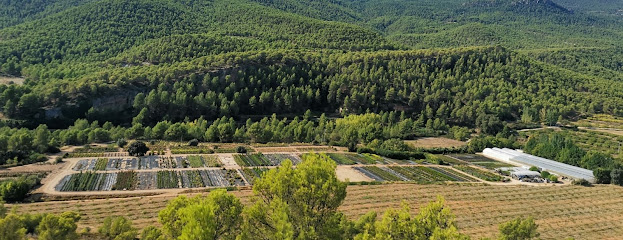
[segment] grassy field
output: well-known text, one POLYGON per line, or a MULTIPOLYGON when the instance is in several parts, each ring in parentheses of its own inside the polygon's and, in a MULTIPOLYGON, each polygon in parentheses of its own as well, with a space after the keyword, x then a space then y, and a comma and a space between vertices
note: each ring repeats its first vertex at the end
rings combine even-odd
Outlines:
MULTIPOLYGON (((349 186, 347 197, 340 210, 351 218, 356 218, 372 210, 380 212, 388 208, 397 208, 403 200, 409 202, 414 212, 438 195, 445 197, 447 205, 457 217, 459 230, 475 239, 482 237, 495 237, 498 224, 512 219, 518 216, 534 216, 539 226, 542 239, 562 239, 570 237, 577 239, 618 239, 623 233, 623 217, 620 213, 623 209, 623 188, 614 186, 578 187, 579 186, 550 187, 508 186, 420 185, 412 184, 390 184, 392 185, 349 186)), ((79 223, 80 228, 89 227, 94 230, 106 216, 128 216, 139 229, 156 223, 157 214, 174 195, 117 199, 32 203, 18 205, 18 212, 41 212, 58 213, 71 210, 80 212, 83 216, 79 223)), ((251 190, 232 192, 246 203, 250 200, 251 190)))

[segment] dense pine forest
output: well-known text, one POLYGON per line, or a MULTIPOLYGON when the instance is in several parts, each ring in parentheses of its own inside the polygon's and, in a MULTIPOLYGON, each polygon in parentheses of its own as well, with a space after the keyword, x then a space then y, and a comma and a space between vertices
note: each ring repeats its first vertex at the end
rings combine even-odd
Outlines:
POLYGON ((623 18, 618 12, 604 9, 617 4, 604 1, 590 6, 580 1, 564 0, 337 0, 327 1, 287 0, 89 0, 12 1, 2 0, 0 12, 0 78, 24 79, 24 84, 0 84, 0 159, 2 163, 33 162, 42 157, 34 153, 53 151, 63 145, 113 141, 124 138, 213 141, 218 142, 304 142, 354 146, 400 139, 444 135, 463 140, 478 135, 469 151, 476 151, 493 143, 512 145, 508 128, 515 126, 554 125, 596 114, 623 115, 623 60, 622 56, 623 18))

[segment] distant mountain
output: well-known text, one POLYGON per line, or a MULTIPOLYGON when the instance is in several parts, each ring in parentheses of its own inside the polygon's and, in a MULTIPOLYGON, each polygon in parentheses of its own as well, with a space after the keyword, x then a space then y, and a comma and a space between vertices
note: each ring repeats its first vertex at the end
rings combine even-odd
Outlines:
POLYGON ((623 16, 623 1, 619 0, 592 0, 588 1, 582 0, 553 0, 562 6, 571 10, 596 14, 615 15, 619 16, 623 16))
MULTIPOLYGON (((119 0, 102 0, 75 7, 47 17, 0 30, 0 65, 11 63, 19 66, 73 60, 101 61, 114 56, 126 50, 144 43, 150 40, 172 35, 211 33, 252 38, 304 48, 320 48, 354 50, 394 48, 377 33, 359 26, 338 22, 328 22, 283 12, 274 8, 264 7, 257 3, 239 0, 193 1, 146 0, 123 1, 119 0)), ((15 67, 13 73, 19 71, 20 67, 15 67)))

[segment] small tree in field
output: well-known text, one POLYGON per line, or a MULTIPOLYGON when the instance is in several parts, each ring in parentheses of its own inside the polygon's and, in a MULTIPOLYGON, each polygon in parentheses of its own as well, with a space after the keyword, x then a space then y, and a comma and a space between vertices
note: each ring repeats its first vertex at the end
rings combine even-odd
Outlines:
POLYGON ((527 240, 536 238, 540 235, 537 231, 538 225, 534 221, 533 217, 530 217, 526 219, 517 218, 508 222, 504 223, 499 226, 500 234, 499 240, 527 240))
POLYGON ((129 155, 134 156, 144 156, 149 150, 149 149, 144 142, 138 141, 134 141, 136 142, 132 142, 128 147, 128 151, 129 155))

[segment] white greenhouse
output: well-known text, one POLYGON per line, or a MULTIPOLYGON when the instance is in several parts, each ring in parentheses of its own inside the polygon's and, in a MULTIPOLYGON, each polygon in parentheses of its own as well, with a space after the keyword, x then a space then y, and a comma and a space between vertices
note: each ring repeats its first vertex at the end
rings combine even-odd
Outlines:
POLYGON ((501 148, 486 148, 483 152, 483 156, 514 165, 527 167, 536 166, 542 170, 557 174, 557 175, 564 176, 575 179, 584 179, 594 183, 594 178, 593 171, 570 165, 540 157, 535 156, 507 148, 499 149, 501 148))

